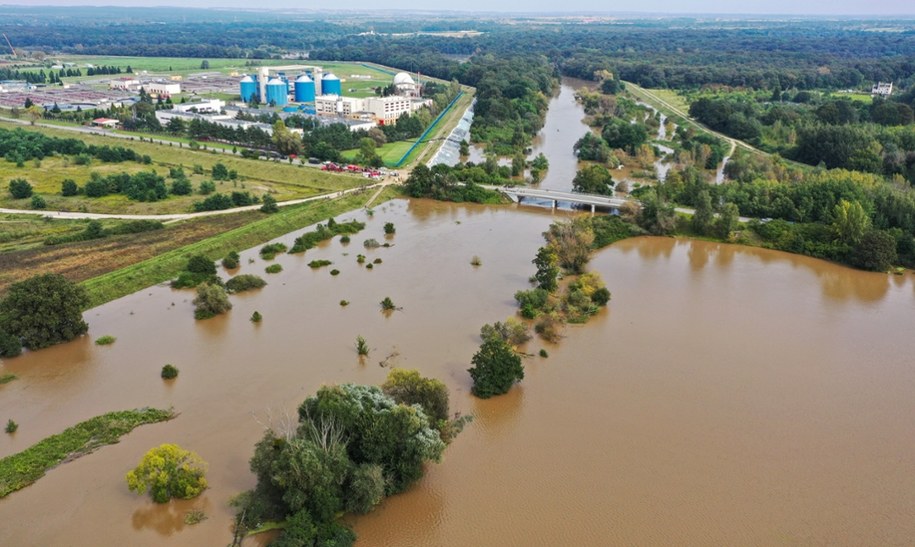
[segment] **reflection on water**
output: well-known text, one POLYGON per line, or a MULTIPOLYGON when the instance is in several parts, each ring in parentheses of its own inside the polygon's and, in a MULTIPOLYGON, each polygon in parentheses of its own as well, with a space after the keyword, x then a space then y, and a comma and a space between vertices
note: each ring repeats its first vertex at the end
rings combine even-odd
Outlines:
MULTIPOLYGON (((396 199, 367 218, 362 212, 340 217, 366 220, 367 228, 346 247, 336 239, 301 256, 279 255, 284 272, 267 277, 268 287, 233 299, 233 311, 212 321, 193 321, 192 293, 158 286, 90 311, 89 337, 4 362, 1 372, 14 372, 19 379, 0 388, 0 414, 20 422, 19 434, 0 437, 0 455, 8 455, 80 420, 112 410, 148 406, 173 407, 181 414, 174 421, 139 428, 116 444, 54 470, 33 485, 0 502, 0 535, 8 545, 112 545, 190 545, 225 545, 231 538, 231 497, 255 484, 247 464, 267 416, 295 415, 295 406, 325 383, 381 383, 389 370, 376 365, 395 350, 397 363, 445 381, 455 409, 476 417, 416 488, 387 500, 374 514, 348 518, 366 546, 836 543, 841 544, 907 544, 915 534, 915 445, 910 418, 915 412, 915 341, 908 334, 915 309, 911 275, 890 278, 784 253, 724 244, 649 236, 622 241, 596 254, 591 266, 605 278, 613 296, 610 307, 584 326, 569 326, 559 346, 530 341, 523 350, 534 355, 545 346, 550 358, 525 357, 525 381, 507 395, 483 401, 471 397, 467 372, 481 326, 515 314, 514 292, 528 287, 532 259, 555 212, 396 199), (184 526, 185 501, 158 506, 127 492, 123 476, 147 450, 166 441, 196 451, 209 463, 206 521, 184 526), (370 238, 382 240, 385 221, 397 225, 392 247, 368 251, 358 242, 370 238), (358 333, 374 350, 361 365, 352 345, 358 333), (180 377, 167 385, 158 376, 166 361, 181 369, 180 377), (306 266, 314 259, 332 260, 340 276, 306 266), (378 304, 387 295, 402 309, 385 319, 378 304), (355 263, 358 252, 384 261, 370 271, 355 263), (117 337, 115 345, 97 348, 90 341, 104 333, 117 337), (255 308, 265 316, 261 326, 248 321, 255 308), (475 254, 483 265, 469 265, 475 254)), ((265 264, 254 249, 242 253, 240 273, 262 273, 265 264)))

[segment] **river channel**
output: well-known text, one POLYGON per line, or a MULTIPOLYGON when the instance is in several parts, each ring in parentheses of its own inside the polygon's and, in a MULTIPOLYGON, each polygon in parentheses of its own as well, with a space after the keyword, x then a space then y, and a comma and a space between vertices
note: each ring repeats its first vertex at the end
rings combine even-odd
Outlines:
MULTIPOLYGON (((146 406, 175 407, 177 419, 139 428, 116 444, 54 469, 31 486, 0 500, 0 544, 22 546, 162 545, 191 546, 226 545, 231 540, 231 497, 255 484, 247 463, 266 423, 278 423, 322 385, 346 382, 381 384, 388 371, 380 361, 442 379, 450 389, 453 409, 476 417, 416 487, 388 500, 371 515, 348 518, 363 546, 574 545, 657 544, 700 545, 791 544, 906 545, 915 535, 915 433, 910 422, 915 412, 915 340, 910 334, 915 308, 913 277, 868 273, 785 253, 707 242, 645 237, 622 241, 595 254, 591 267, 602 274, 614 296, 608 307, 586 325, 568 327, 559 345, 530 342, 527 353, 546 348, 550 358, 525 358, 525 380, 505 396, 483 401, 469 395, 468 362, 479 345, 479 327, 514 314, 513 292, 527 287, 535 252, 549 223, 570 214, 518 206, 489 207, 398 199, 378 207, 371 219, 358 211, 338 218, 366 220, 368 227, 345 246, 337 238, 302 255, 279 255, 284 272, 267 276, 255 249, 242 252, 241 273, 260 273, 270 284, 260 291, 232 297, 233 311, 205 322, 193 320, 192 292, 155 286, 87 312, 88 337, 6 361, 0 369, 20 377, 0 388, 0 416, 17 420, 19 432, 0 437, 0 457, 14 453, 77 422, 108 411, 146 406), (169 441, 198 452, 209 464, 209 489, 197 500, 159 505, 128 492, 124 476, 149 448, 169 441), (391 247, 366 251, 360 243, 369 237, 384 240, 383 223, 396 224, 391 247), (360 364, 353 345, 358 334, 373 348, 368 359, 360 364), (202 508, 210 518, 192 527, 182 517, 190 508, 202 508), (180 368, 180 377, 168 385, 158 377, 165 362, 180 368), (340 276, 306 266, 314 259, 331 259, 340 276), (387 295, 402 309, 385 318, 378 304, 387 295), (356 264, 357 253, 384 260, 371 271, 356 264), (112 346, 98 347, 91 342, 103 334, 118 338, 112 346), (259 326, 248 321, 255 309, 265 317, 259 326)), ((551 176, 571 180, 575 164, 550 154, 551 176)), ((301 231, 279 238, 289 245, 301 231)))

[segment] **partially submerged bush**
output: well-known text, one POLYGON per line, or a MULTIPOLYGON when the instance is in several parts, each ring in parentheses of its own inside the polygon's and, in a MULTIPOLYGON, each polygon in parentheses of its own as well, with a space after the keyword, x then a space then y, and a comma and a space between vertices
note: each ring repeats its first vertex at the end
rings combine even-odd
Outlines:
POLYGON ((167 364, 162 367, 161 374, 161 378, 167 380, 176 378, 179 374, 179 370, 174 366, 170 364, 167 364))
POLYGON ((528 325, 514 318, 509 318, 504 323, 498 322, 491 325, 487 324, 481 328, 481 337, 484 341, 493 338, 502 340, 513 346, 518 346, 528 341, 531 337, 528 325))
POLYGON ((360 335, 356 338, 356 346, 357 352, 359 356, 367 356, 369 353, 369 347, 365 339, 360 335))
POLYGON ((256 323, 260 323, 262 320, 262 316, 258 311, 254 311, 250 319, 250 321, 256 323))
POLYGON ((316 269, 330 265, 334 263, 333 262, 329 260, 314 260, 308 263, 309 268, 316 269))
POLYGON ((282 265, 278 264, 273 264, 265 268, 265 272, 269 274, 275 274, 280 272, 283 270, 282 265))
POLYGON ((222 266, 227 269, 235 269, 239 267, 239 263, 240 257, 238 253, 234 251, 230 251, 222 260, 222 266))
POLYGON ((155 503, 166 503, 170 498, 190 499, 200 494, 207 486, 205 471, 206 465, 198 455, 173 444, 163 444, 147 452, 136 468, 127 473, 127 482, 130 490, 143 494, 148 490, 155 503))
POLYGON ((105 335, 96 339, 95 344, 98 345, 108 345, 113 344, 116 340, 115 336, 105 335))
POLYGON ((277 243, 268 244, 261 248, 259 252, 261 257, 266 260, 270 260, 274 259, 276 255, 286 252, 288 248, 285 244, 277 242, 277 243))
POLYGON ((380 303, 382 310, 387 311, 391 311, 395 309, 395 305, 390 297, 385 297, 380 303))
POLYGON ((268 283, 258 276, 251 274, 241 274, 230 279, 225 283, 226 289, 229 293, 235 293, 262 288, 268 283))
POLYGON ((210 318, 216 315, 229 311, 232 307, 225 289, 219 285, 209 284, 204 284, 197 288, 197 296, 193 302, 195 306, 195 319, 201 320, 210 318))
POLYGON ((366 239, 363 244, 365 248, 370 249, 377 248, 381 246, 381 245, 377 240, 373 239, 366 239))

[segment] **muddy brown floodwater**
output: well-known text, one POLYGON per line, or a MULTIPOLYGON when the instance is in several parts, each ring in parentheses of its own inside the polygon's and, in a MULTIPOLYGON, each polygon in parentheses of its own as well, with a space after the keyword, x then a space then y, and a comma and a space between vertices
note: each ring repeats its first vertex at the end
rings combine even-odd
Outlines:
MULTIPOLYGON (((261 291, 232 297, 235 307, 228 315, 195 323, 190 293, 157 286, 89 311, 89 337, 5 362, 0 372, 14 372, 19 379, 0 388, 0 416, 20 422, 17 434, 0 436, 0 455, 8 455, 81 420, 116 409, 172 405, 181 415, 171 422, 141 427, 112 446, 53 470, 35 484, 0 501, 0 544, 17 545, 225 546, 231 538, 230 497, 255 484, 246 464, 265 423, 294 415, 296 406, 324 383, 381 383, 388 371, 377 364, 391 354, 393 363, 444 380, 451 390, 453 408, 477 417, 420 482, 367 516, 349 519, 364 546, 578 545, 641 544, 720 545, 769 544, 910 544, 915 534, 915 366, 915 339, 910 334, 915 308, 912 278, 860 272, 812 259, 736 246, 660 238, 628 239, 596 254, 591 266, 602 274, 614 294, 609 307, 586 325, 570 327, 559 346, 546 345, 550 358, 525 358, 526 380, 507 395, 482 402, 470 397, 467 370, 482 324, 505 319, 515 311, 511 294, 526 287, 541 233, 555 217, 546 211, 397 200, 381 206, 348 247, 335 240, 300 256, 279 255, 283 273, 263 275, 264 262, 252 251, 243 252, 241 272, 261 274, 271 283, 261 291), (158 506, 127 491, 124 476, 150 447, 169 441, 198 452, 208 463, 210 488, 199 499, 158 506), (394 246, 366 252, 360 242, 371 237, 384 240, 382 225, 395 222, 394 246), (359 362, 353 345, 361 334, 373 349, 364 365, 359 362), (191 508, 203 508, 209 519, 187 527, 182 516, 191 508), (307 261, 331 259, 341 275, 307 268, 307 261), (177 380, 167 385, 158 376, 165 362, 181 369, 177 380), (355 264, 358 252, 384 261, 370 272, 355 264), (402 309, 387 317, 381 314, 378 302, 387 295, 402 309), (91 341, 104 334, 118 337, 112 346, 96 347, 91 341), (255 309, 264 315, 260 326, 248 321, 255 309), (477 269, 469 264, 474 254, 483 261, 477 269)), ((526 350, 535 354, 542 344, 533 341, 526 350)))

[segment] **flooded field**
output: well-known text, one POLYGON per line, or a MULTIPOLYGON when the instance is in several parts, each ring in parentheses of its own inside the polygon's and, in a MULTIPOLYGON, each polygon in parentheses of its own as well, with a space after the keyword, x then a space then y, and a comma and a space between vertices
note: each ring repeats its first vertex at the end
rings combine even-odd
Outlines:
POLYGON ((483 402, 470 397, 467 370, 482 324, 504 319, 514 312, 513 292, 525 288, 541 233, 555 217, 547 211, 398 200, 382 206, 347 247, 336 239, 301 256, 280 255, 283 273, 268 276, 256 252, 243 252, 241 273, 260 273, 270 284, 260 292, 232 297, 235 308, 225 316, 195 323, 189 293, 157 286, 90 311, 87 338, 4 362, 3 370, 20 378, 0 388, 0 414, 20 422, 18 433, 0 437, 0 455, 16 452, 83 419, 117 409, 174 406, 178 419, 137 429, 117 444, 53 470, 37 483, 0 501, 0 536, 7 545, 227 545, 231 536, 230 497, 255 484, 246 464, 265 424, 280 420, 321 385, 340 382, 381 383, 387 374, 382 359, 444 380, 451 390, 453 407, 477 418, 414 489, 389 499, 372 515, 349 519, 364 546, 680 544, 907 544, 915 534, 915 435, 912 431, 915 341, 907 335, 915 310, 912 278, 865 273, 806 258, 737 246, 659 238, 628 239, 598 253, 592 263, 614 294, 608 309, 584 326, 570 326, 559 346, 529 343, 529 354, 545 346, 551 356, 525 358, 526 379, 508 395, 483 402), (209 464, 210 489, 196 500, 159 506, 128 491, 123 477, 149 447, 171 441, 199 453, 209 464), (360 242, 371 237, 383 240, 382 225, 390 220, 398 227, 390 248, 366 251, 360 242), (365 337, 373 351, 362 365, 353 347, 357 334, 365 337), (210 519, 191 527, 182 522, 189 508, 202 508, 210 519), (162 364, 173 363, 182 373, 172 385, 158 378, 162 364), (306 266, 313 259, 331 259, 340 276, 306 266), (385 318, 378 304, 386 295, 403 309, 385 318), (371 271, 355 264, 357 253, 384 260, 371 271), (113 346, 96 347, 91 340, 106 334, 118 337, 113 346), (255 309, 265 316, 260 326, 248 321, 255 309), (483 266, 469 265, 476 254, 483 266))

